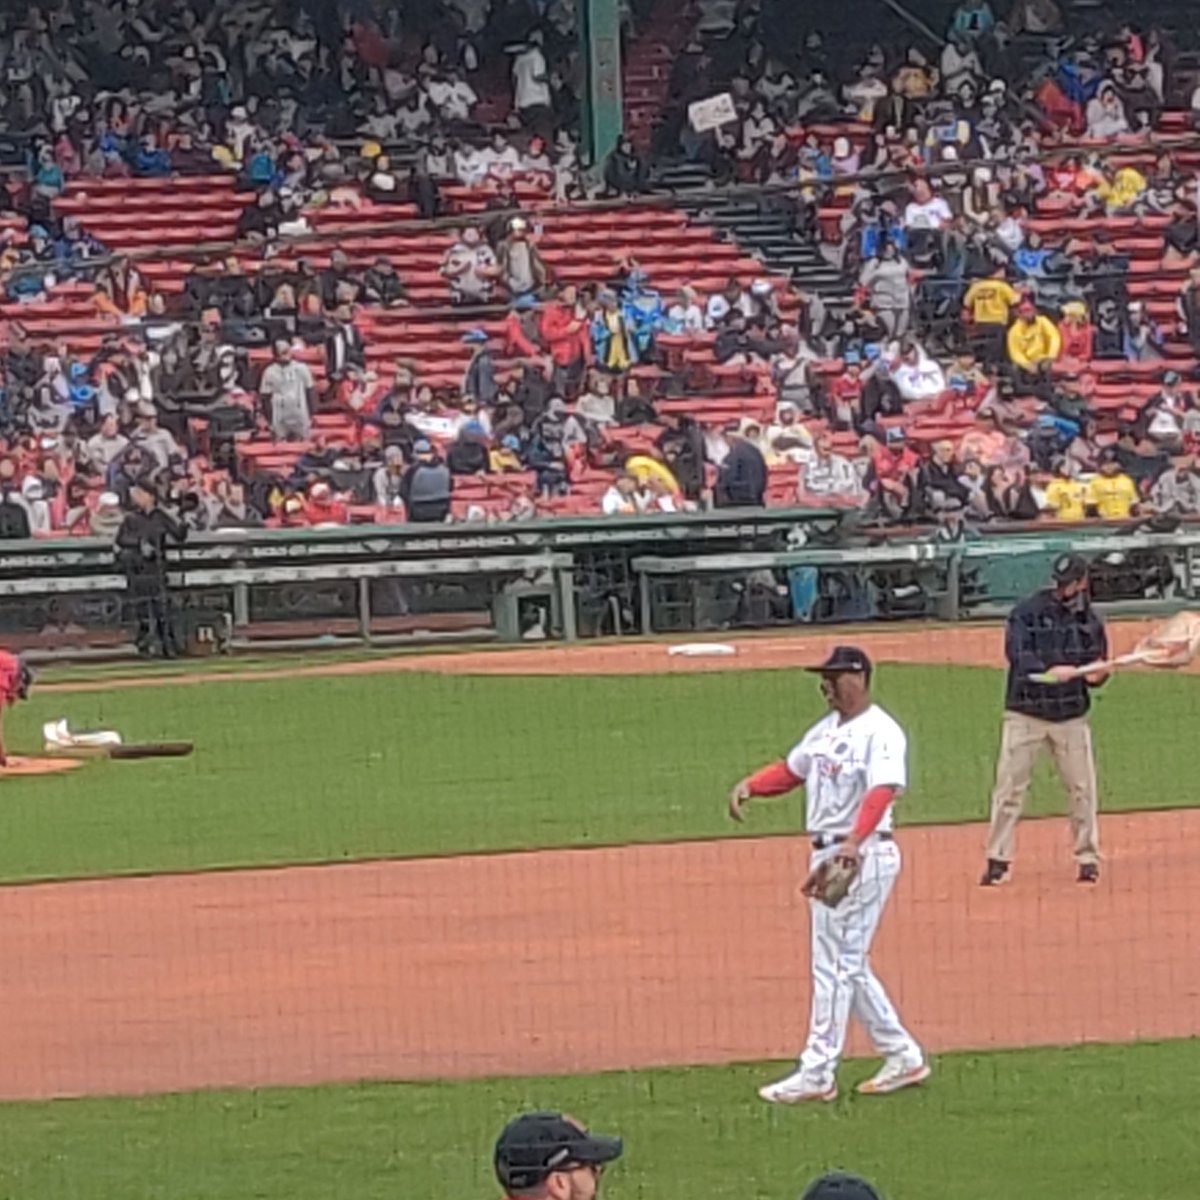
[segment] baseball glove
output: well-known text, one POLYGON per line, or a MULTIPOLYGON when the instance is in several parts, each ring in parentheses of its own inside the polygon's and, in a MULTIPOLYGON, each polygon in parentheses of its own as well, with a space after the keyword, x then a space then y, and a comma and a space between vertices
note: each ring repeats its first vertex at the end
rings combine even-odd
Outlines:
POLYGON ((816 868, 810 893, 811 897, 831 908, 836 907, 846 896, 859 872, 860 864, 857 859, 846 859, 835 857, 822 863, 816 868))

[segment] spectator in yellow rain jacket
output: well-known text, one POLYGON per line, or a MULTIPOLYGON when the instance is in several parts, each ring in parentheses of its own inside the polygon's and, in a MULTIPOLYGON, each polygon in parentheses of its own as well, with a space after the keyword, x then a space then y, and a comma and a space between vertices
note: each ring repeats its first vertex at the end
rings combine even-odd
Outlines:
POLYGON ((1133 167, 1125 166, 1113 172, 1105 168, 1101 178, 1085 199, 1085 212, 1092 213, 1102 207, 1111 215, 1130 210, 1146 191, 1148 184, 1146 178, 1133 167))
POLYGON ((680 495, 680 487, 673 474, 665 464, 648 455, 635 455, 626 460, 624 471, 637 479, 640 486, 644 487, 653 480, 657 480, 672 495, 680 495))
POLYGON ((1055 324, 1046 316, 1038 313, 1033 302, 1027 299, 1022 301, 1018 308, 1018 318, 1008 330, 1007 343, 1009 359, 1017 369, 1017 381, 1030 387, 1039 375, 1043 374, 1058 357, 1062 347, 1061 336, 1055 324))

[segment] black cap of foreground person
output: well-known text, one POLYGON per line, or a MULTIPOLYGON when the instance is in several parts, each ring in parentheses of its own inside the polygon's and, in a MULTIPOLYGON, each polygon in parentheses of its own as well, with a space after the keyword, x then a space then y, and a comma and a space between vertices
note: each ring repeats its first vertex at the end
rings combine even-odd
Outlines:
POLYGON ((1053 579, 1056 585, 1063 585, 1082 581, 1089 577, 1089 565, 1087 560, 1082 556, 1076 553, 1064 553, 1056 558, 1052 565, 1052 571, 1053 579))
POLYGON ((592 1134, 574 1118, 555 1112, 532 1112, 515 1117, 502 1131, 495 1147, 494 1164, 498 1181, 509 1196, 539 1188, 553 1174, 587 1168, 599 1168, 619 1158, 623 1150, 622 1138, 592 1134))
POLYGON ((880 1193, 869 1183, 859 1176, 841 1172, 830 1172, 815 1179, 804 1192, 801 1200, 882 1200, 880 1193))

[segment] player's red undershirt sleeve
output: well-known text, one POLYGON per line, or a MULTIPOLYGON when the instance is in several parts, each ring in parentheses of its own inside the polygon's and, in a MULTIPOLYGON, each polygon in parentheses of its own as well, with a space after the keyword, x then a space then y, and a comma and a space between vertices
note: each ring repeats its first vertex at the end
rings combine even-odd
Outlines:
POLYGON ((803 782, 802 778, 795 775, 785 761, 781 760, 764 767, 750 777, 748 781, 748 787, 751 795, 765 797, 783 795, 793 790, 803 782))
POLYGON ((854 837, 860 840, 865 838, 874 832, 886 812, 889 805, 898 793, 899 788, 889 785, 881 785, 871 789, 863 799, 853 831, 854 837))

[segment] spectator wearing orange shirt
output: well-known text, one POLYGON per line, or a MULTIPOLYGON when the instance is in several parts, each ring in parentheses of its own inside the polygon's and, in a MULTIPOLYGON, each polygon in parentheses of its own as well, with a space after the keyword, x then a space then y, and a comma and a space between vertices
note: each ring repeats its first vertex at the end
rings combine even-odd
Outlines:
POLYGON ((980 424, 964 435, 959 444, 956 456, 959 461, 978 460, 984 467, 999 466, 1007 468, 1027 465, 1030 459, 1027 446, 998 413, 990 412, 980 415, 980 424))
POLYGON ((97 279, 93 302, 99 314, 121 320, 140 319, 146 315, 148 304, 148 295, 140 273, 126 260, 120 260, 101 271, 97 279))

